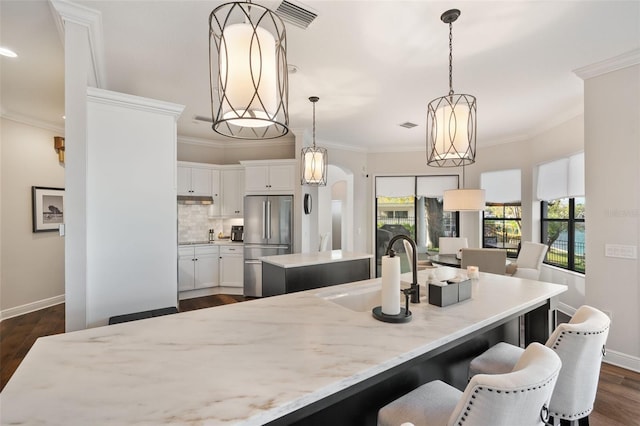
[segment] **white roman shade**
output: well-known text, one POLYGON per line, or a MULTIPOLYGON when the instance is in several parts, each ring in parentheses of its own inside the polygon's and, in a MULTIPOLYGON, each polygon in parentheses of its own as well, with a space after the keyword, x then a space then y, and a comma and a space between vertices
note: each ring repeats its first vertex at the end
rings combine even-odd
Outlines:
POLYGON ((397 177, 376 177, 376 197, 400 197, 415 196, 415 176, 399 176, 397 177))
POLYGON ((482 173, 480 177, 481 189, 485 190, 485 196, 486 202, 493 203, 502 203, 500 204, 512 203, 521 201, 521 169, 511 169, 509 170, 502 170, 482 173))
POLYGON ((458 177, 454 175, 452 176, 421 176, 417 178, 417 196, 432 198, 436 198, 443 197, 445 190, 458 189, 458 177))
POLYGON ((552 200, 562 198, 584 196, 585 191, 584 186, 584 153, 580 153, 569 157, 542 164, 538 166, 537 195, 538 200, 552 200))

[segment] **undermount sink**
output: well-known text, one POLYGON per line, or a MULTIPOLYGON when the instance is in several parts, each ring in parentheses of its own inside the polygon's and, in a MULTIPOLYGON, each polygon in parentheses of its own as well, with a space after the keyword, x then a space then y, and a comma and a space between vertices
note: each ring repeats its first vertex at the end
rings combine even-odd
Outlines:
MULTIPOLYGON (((316 294, 316 296, 325 300, 331 302, 348 309, 357 312, 370 312, 375 306, 381 306, 381 283, 377 283, 367 284, 344 291, 329 290, 316 294)), ((407 289, 411 284, 403 281, 400 286, 407 289)))

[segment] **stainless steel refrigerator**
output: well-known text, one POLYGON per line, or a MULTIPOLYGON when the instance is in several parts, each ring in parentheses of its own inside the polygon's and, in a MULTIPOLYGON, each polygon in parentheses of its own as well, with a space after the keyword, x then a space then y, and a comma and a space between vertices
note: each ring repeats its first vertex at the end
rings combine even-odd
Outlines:
POLYGON ((262 297, 263 293, 262 284, 262 265, 259 257, 266 256, 288 254, 292 253, 293 235, 293 196, 289 195, 273 196, 252 195, 244 197, 244 296, 262 297))

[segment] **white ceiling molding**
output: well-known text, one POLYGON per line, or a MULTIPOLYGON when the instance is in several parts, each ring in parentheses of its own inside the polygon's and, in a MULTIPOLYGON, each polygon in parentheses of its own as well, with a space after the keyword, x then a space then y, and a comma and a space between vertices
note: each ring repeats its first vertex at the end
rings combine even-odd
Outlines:
POLYGON ((88 82, 90 86, 101 88, 106 87, 106 76, 105 67, 102 16, 101 12, 90 8, 73 3, 67 0, 49 0, 52 7, 53 16, 64 44, 64 24, 68 22, 87 27, 91 57, 90 69, 91 71, 88 82))
POLYGON ((1 118, 13 121, 19 123, 43 129, 52 131, 57 132, 64 136, 65 129, 64 126, 60 126, 55 123, 53 123, 41 120, 28 116, 17 114, 7 110, 3 110, 0 116, 1 118))
POLYGON ((640 49, 636 49, 629 52, 583 67, 574 70, 575 74, 582 79, 585 80, 607 73, 635 65, 640 64, 640 49))
POLYGON ((285 138, 266 140, 241 140, 233 139, 235 140, 224 141, 217 139, 212 140, 208 139, 185 136, 177 135, 177 142, 183 144, 202 146, 217 148, 233 148, 240 147, 244 148, 255 147, 263 147, 267 146, 271 147, 291 145, 295 143, 293 139, 289 138, 285 138))
POLYGON ((128 108, 175 116, 179 118, 185 107, 184 105, 127 94, 91 87, 87 88, 87 98, 97 103, 101 103, 109 105, 117 104, 128 108))

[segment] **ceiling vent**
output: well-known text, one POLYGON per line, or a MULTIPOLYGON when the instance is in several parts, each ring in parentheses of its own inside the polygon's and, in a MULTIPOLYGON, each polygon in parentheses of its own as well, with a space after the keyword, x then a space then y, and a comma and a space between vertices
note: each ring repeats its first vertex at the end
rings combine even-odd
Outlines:
POLYGON ((412 127, 417 127, 418 125, 414 123, 410 122, 406 122, 401 124, 398 126, 403 127, 409 129, 414 128, 412 127))
POLYGON ((312 11, 307 7, 302 7, 301 3, 295 4, 291 1, 283 0, 282 2, 275 11, 282 19, 300 28, 305 29, 309 26, 314 19, 318 16, 316 12, 312 11))

